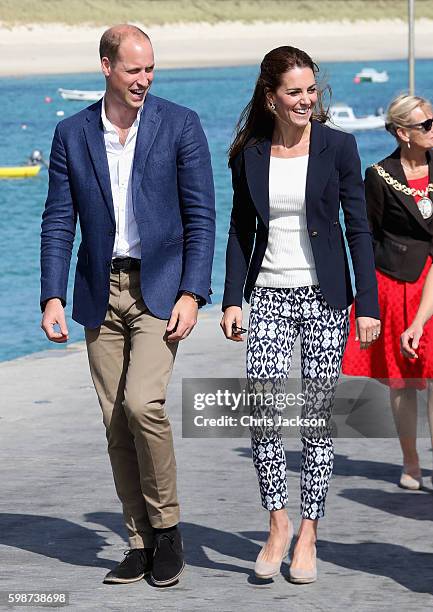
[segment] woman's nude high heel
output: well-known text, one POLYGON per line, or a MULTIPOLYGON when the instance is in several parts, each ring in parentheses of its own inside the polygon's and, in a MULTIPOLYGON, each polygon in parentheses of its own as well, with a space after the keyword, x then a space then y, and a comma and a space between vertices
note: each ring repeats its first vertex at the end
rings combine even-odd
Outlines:
POLYGON ((269 579, 279 574, 282 562, 288 553, 293 535, 293 525, 289 518, 288 532, 287 537, 287 541, 281 558, 276 562, 271 562, 263 560, 262 558, 265 546, 263 546, 256 560, 254 570, 255 574, 258 578, 265 579, 269 579))
POLYGON ((316 553, 316 549, 314 549, 313 565, 313 569, 308 569, 299 568, 293 569, 290 566, 290 572, 289 577, 291 582, 297 584, 306 584, 314 582, 317 580, 317 570, 316 553))
POLYGON ((423 482, 422 477, 414 477, 407 473, 403 470, 401 476, 399 485, 402 488, 410 490, 420 490, 423 486, 423 482))

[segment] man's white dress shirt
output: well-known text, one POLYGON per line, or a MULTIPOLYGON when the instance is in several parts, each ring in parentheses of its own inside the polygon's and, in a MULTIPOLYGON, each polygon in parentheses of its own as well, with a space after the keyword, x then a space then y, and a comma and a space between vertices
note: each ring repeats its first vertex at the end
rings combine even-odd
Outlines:
POLYGON ((120 144, 119 136, 114 126, 108 119, 105 112, 105 96, 101 108, 101 115, 104 133, 104 139, 108 162, 116 225, 116 233, 113 252, 113 258, 120 257, 126 257, 141 258, 140 240, 137 225, 134 214, 132 198, 132 171, 136 142, 142 107, 138 111, 136 119, 130 129, 124 146, 120 144))

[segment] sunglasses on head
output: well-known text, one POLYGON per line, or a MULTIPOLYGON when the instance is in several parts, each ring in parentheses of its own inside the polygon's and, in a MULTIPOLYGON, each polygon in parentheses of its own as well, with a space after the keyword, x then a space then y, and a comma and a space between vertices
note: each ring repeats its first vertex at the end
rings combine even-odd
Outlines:
POLYGON ((408 128, 422 129, 423 131, 428 132, 431 130, 433 123, 433 118, 429 118, 424 121, 419 123, 406 126, 408 128))

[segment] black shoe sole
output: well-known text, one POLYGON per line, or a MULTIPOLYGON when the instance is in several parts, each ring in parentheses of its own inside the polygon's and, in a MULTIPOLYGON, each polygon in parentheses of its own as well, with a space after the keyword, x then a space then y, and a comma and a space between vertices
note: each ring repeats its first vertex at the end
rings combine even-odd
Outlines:
POLYGON ((185 568, 185 562, 184 562, 180 571, 177 575, 167 580, 163 581, 156 580, 152 574, 151 575, 151 580, 154 585, 159 586, 169 586, 173 584, 178 581, 179 578, 183 572, 185 568))
POLYGON ((137 582, 143 579, 145 575, 146 575, 150 574, 151 570, 149 570, 132 579, 114 578, 107 578, 109 579, 104 578, 103 583, 106 584, 127 584, 137 582))

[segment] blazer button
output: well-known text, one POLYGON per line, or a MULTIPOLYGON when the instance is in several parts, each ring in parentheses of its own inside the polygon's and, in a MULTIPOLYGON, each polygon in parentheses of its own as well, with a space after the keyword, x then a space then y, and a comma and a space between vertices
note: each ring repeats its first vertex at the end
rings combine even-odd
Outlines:
POLYGON ((311 231, 311 237, 316 237, 318 236, 318 232, 316 231, 311 231))
POLYGON ((334 226, 338 226, 339 224, 339 222, 338 221, 334 221, 333 225, 334 223, 334 226))
POLYGON ((115 234, 115 230, 111 229, 108 233, 109 236, 114 236, 115 234))

